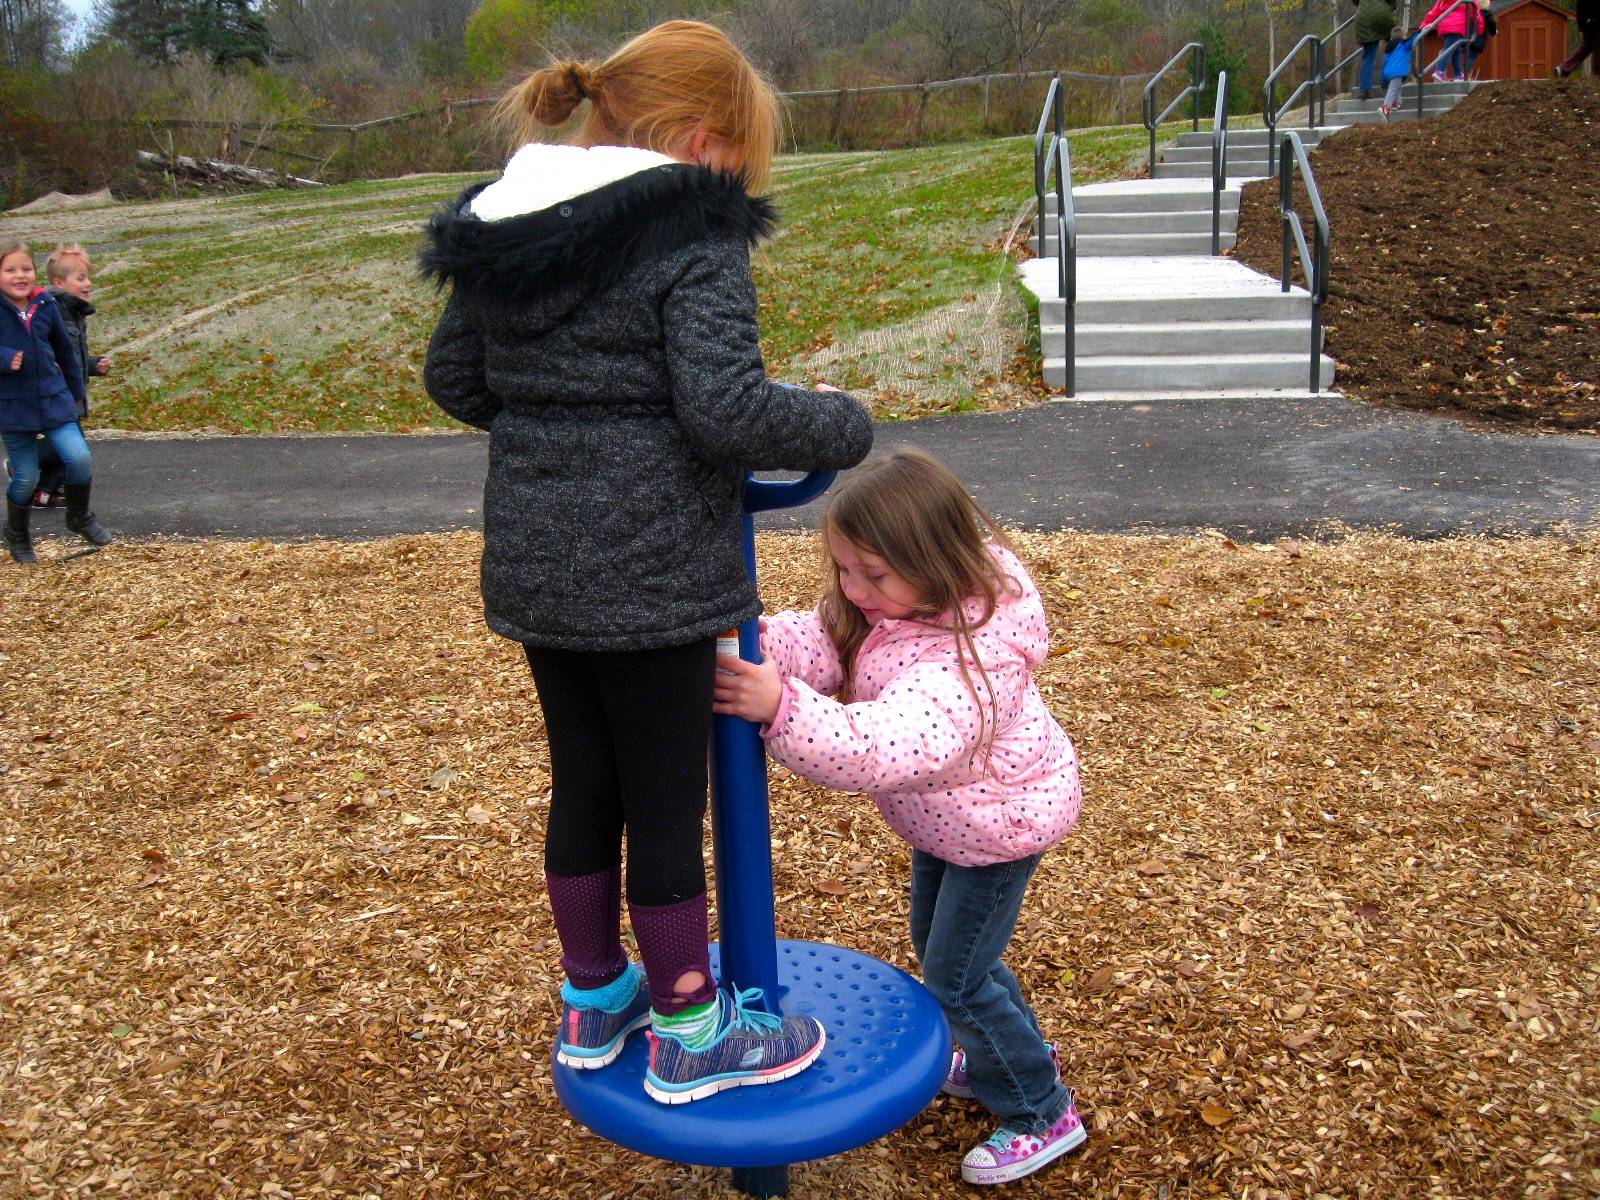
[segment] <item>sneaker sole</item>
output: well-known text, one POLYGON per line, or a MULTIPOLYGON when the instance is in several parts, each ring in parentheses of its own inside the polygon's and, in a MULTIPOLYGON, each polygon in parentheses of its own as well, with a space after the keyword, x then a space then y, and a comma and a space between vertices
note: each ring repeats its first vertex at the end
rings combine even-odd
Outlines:
POLYGON ((629 1035, 648 1026, 650 1022, 650 1015, 648 1011, 623 1030, 609 1045, 590 1055, 583 1055, 569 1049, 564 1045, 558 1048, 556 1059, 559 1064, 577 1070, 595 1070, 609 1065, 620 1056, 629 1035))
POLYGON ((989 1185, 1002 1184, 1026 1177, 1080 1147, 1086 1142, 1086 1131, 1081 1124, 1072 1134, 1065 1137, 1047 1150, 1042 1151, 1026 1160, 1003 1167, 981 1168, 962 1166, 962 1177, 965 1182, 978 1185, 989 1185))
POLYGON ((971 1099, 975 1095, 971 1087, 961 1087, 947 1082, 940 1088, 941 1094, 962 1099, 971 1099))
POLYGON ((668 1091, 653 1081, 647 1072, 644 1082, 644 1090, 653 1100, 670 1105, 683 1104, 710 1097, 722 1091, 745 1086, 757 1086, 780 1082, 793 1077, 811 1066, 820 1055, 826 1043, 825 1030, 820 1033, 818 1041, 805 1055, 780 1068, 768 1072, 729 1076, 714 1080, 694 1088, 681 1091, 668 1091))

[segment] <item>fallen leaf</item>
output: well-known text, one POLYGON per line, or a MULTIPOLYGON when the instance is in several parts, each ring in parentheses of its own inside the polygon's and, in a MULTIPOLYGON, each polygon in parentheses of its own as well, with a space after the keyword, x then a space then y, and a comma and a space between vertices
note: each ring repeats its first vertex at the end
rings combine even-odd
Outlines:
POLYGON ((1137 864, 1134 869, 1140 875, 1152 877, 1166 874, 1169 868, 1166 863, 1156 859, 1151 859, 1137 864))
POLYGON ((1214 1128, 1222 1126, 1234 1120, 1234 1114, 1229 1110, 1219 1105, 1213 1104, 1204 1105, 1200 1112, 1203 1121, 1208 1125, 1214 1128))
POLYGON ((448 767, 441 767, 433 772, 429 779, 429 786, 434 789, 445 790, 453 783, 458 781, 461 777, 457 772, 448 767))
POLYGON ((476 804, 469 807, 465 813, 465 817, 468 822, 479 825, 490 824, 494 819, 494 814, 489 810, 476 804))
POLYGON ((1108 990, 1114 982, 1114 970, 1112 966, 1106 965, 1093 972, 1086 983, 1086 990, 1092 993, 1098 993, 1108 990))
POLYGON ((830 879, 820 881, 815 885, 817 890, 825 894, 835 896, 842 896, 848 894, 850 890, 847 884, 840 881, 830 879))

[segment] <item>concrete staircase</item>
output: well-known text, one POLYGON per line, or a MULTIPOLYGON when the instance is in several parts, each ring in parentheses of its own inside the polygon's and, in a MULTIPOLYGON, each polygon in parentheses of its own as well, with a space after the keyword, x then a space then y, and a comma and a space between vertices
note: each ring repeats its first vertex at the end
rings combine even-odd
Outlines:
MULTIPOLYGON (((1181 133, 1174 145, 1159 150, 1153 178, 1211 178, 1211 135, 1209 131, 1181 133)), ((1312 130, 1296 124, 1293 128, 1309 151, 1326 136, 1350 125, 1383 123, 1380 87, 1372 100, 1361 101, 1352 93, 1329 102, 1325 123, 1312 130)), ((1263 129, 1230 129, 1228 137, 1228 177, 1254 178, 1268 175, 1267 131, 1263 129)), ((1424 96, 1424 117, 1435 117, 1454 107, 1477 83, 1436 84, 1430 82, 1424 96)), ((1388 117, 1389 121, 1417 120, 1416 84, 1410 82, 1403 88, 1401 109, 1388 117)), ((1291 127, 1280 127, 1279 134, 1291 127)))
MULTIPOLYGON (((1074 396, 1078 400, 1140 400, 1311 392, 1310 294, 1297 286, 1284 293, 1279 282, 1229 258, 1211 256, 1211 133, 1185 133, 1161 151, 1154 177, 1074 187, 1078 259, 1074 396)), ((1038 297, 1045 384, 1058 389, 1065 383, 1065 304, 1057 295, 1056 231, 1048 219, 1042 240, 1036 233, 1031 246, 1041 256, 1022 265, 1023 283, 1038 297)), ((1229 130, 1228 181, 1220 196, 1220 245, 1224 252, 1235 245, 1241 185, 1268 172, 1266 129, 1229 130)), ((1378 101, 1343 97, 1328 105, 1327 123, 1314 130, 1296 129, 1309 150, 1341 127, 1383 120, 1378 101)), ((1427 85, 1425 115, 1435 116, 1454 106, 1473 85, 1427 85)), ((1332 388, 1335 363, 1317 347, 1317 390, 1332 388)), ((1416 119, 1414 83, 1402 95, 1403 119, 1416 119)), ((1047 218, 1055 213, 1054 196, 1046 197, 1047 218)))

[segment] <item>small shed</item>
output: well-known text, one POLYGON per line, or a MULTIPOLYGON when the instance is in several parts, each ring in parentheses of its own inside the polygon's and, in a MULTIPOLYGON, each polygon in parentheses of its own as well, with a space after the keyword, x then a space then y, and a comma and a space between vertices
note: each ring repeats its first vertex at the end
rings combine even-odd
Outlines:
MULTIPOLYGON (((1503 0, 1490 6, 1497 22, 1498 34, 1491 38, 1475 66, 1473 77, 1482 80, 1548 78, 1568 54, 1570 10, 1551 0, 1503 0)), ((1419 62, 1425 64, 1434 60, 1443 50, 1437 33, 1429 33, 1419 62)))

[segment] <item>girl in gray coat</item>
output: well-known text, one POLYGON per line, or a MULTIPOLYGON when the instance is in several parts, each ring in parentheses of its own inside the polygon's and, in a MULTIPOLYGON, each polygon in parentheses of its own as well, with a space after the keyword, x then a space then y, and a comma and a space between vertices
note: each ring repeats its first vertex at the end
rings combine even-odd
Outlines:
POLYGON ((518 149, 497 181, 469 189, 429 223, 422 268, 452 292, 426 353, 425 386, 446 412, 491 433, 481 580, 488 626, 523 645, 544 713, 554 779, 545 850, 546 880, 566 977, 558 1059, 572 1068, 606 1067, 634 1029, 652 1029, 647 1091, 661 1102, 684 1103, 729 1087, 787 1079, 816 1060, 825 1035, 811 1017, 771 1018, 746 994, 719 990, 710 972, 702 837, 716 637, 761 609, 741 559, 742 482, 749 469, 843 469, 870 450, 871 426, 862 405, 836 389, 809 391, 769 381, 760 351, 749 250, 774 225, 773 207, 759 196, 776 146, 776 96, 722 32, 698 22, 673 21, 649 30, 600 63, 563 62, 529 76, 501 102, 518 149), (629 963, 620 940, 622 841, 628 841, 626 897, 643 969, 629 963), (573 145, 535 143, 537 128, 564 123, 585 100, 590 105, 573 145))

